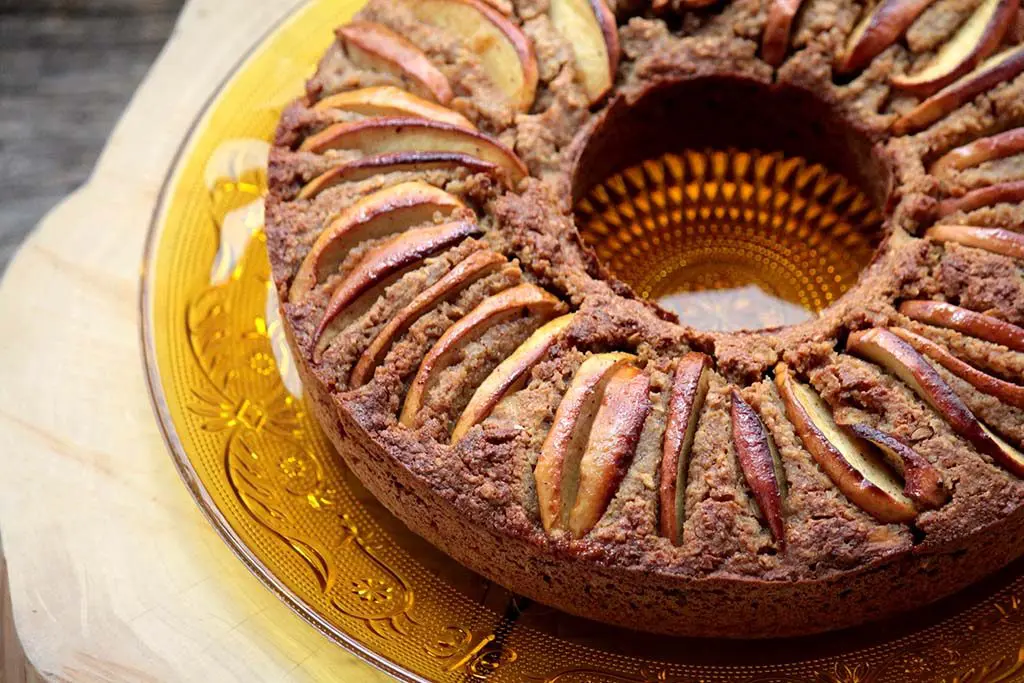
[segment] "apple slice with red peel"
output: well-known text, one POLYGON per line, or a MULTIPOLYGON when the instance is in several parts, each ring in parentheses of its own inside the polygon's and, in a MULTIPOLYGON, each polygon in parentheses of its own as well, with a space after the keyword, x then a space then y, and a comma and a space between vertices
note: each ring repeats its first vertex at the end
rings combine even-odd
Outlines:
POLYGON ((762 39, 762 59, 772 66, 777 67, 782 64, 789 48, 792 24, 804 0, 772 0, 768 12, 762 39))
POLYGON ((293 304, 301 301, 325 278, 338 270, 351 250, 366 241, 379 239, 431 221, 438 215, 446 217, 466 207, 458 198, 429 184, 417 180, 382 189, 362 198, 341 212, 319 236, 302 263, 289 291, 289 299, 293 304))
POLYGON ((443 170, 464 168, 473 173, 485 173, 494 175, 503 181, 507 180, 495 164, 465 154, 445 152, 400 152, 375 155, 353 160, 332 168, 307 183, 298 194, 297 199, 311 199, 327 189, 344 183, 361 181, 380 175, 399 172, 428 172, 434 170, 443 170))
POLYGON ((926 233, 927 237, 939 242, 953 242, 963 245, 1018 259, 1024 259, 1024 234, 1001 228, 991 228, 957 225, 936 225, 926 233))
POLYGON ((974 167, 988 161, 1000 159, 1024 153, 1024 127, 1009 130, 989 137, 981 138, 952 150, 933 163, 930 170, 932 175, 948 177, 952 171, 956 171, 974 167))
POLYGON ((709 357, 704 354, 694 352, 686 355, 680 360, 676 368, 668 408, 668 415, 663 444, 659 491, 660 515, 659 523, 661 535, 667 538, 675 545, 681 544, 685 511, 685 492, 691 452, 701 413, 709 389, 712 363, 709 357))
POLYGON ((484 421, 504 398, 514 393, 524 386, 533 367, 542 360, 574 318, 574 314, 568 314, 548 322, 536 331, 492 372, 484 382, 478 387, 454 428, 451 438, 453 445, 461 440, 472 427, 484 421))
POLYGON ((332 109, 346 111, 370 117, 396 117, 411 116, 429 119, 474 130, 475 126, 462 115, 448 108, 424 99, 393 86, 373 86, 355 90, 342 92, 325 97, 315 104, 313 109, 322 111, 332 109))
POLYGON ((338 29, 337 33, 346 55, 353 64, 362 68, 387 72, 402 80, 414 93, 434 100, 442 104, 447 104, 453 99, 454 95, 447 77, 433 64, 425 53, 401 35, 384 25, 366 21, 355 21, 338 29))
POLYGON ((903 493, 917 504, 920 509, 937 509, 950 500, 950 494, 943 483, 941 474, 930 462, 902 441, 871 426, 861 423, 843 427, 855 437, 870 443, 877 448, 904 479, 903 493))
POLYGON ((538 65, 533 45, 517 25, 495 8, 482 0, 416 0, 412 5, 413 12, 418 19, 455 37, 478 56, 484 71, 495 87, 499 89, 519 111, 526 112, 531 108, 535 97, 538 80, 538 65))
POLYGON ((603 0, 550 0, 549 16, 556 31, 569 42, 574 54, 574 61, 591 105, 601 101, 611 89, 617 73, 620 51, 617 23, 614 15, 603 0))
POLYGON ((1018 477, 1024 476, 1024 455, 995 435, 977 419, 960 398, 921 354, 905 341, 888 330, 876 328, 851 334, 846 347, 850 352, 880 365, 901 380, 934 409, 950 426, 953 431, 972 444, 979 452, 989 455, 998 464, 1018 477))
POLYGON ((619 487, 632 461, 651 407, 649 393, 650 379, 633 365, 626 365, 616 370, 609 378, 591 428, 586 448, 580 462, 578 487, 575 501, 569 513, 568 527, 571 537, 582 538, 597 525, 619 487))
POLYGON ((894 474, 888 469, 882 456, 865 441, 844 431, 834 420, 831 410, 814 389, 794 379, 788 367, 781 365, 776 367, 775 380, 788 416, 804 446, 819 466, 845 496, 854 504, 882 523, 909 522, 916 517, 918 510, 894 474))
POLYGON ((973 99, 999 85, 1014 78, 1024 70, 1024 46, 1016 46, 990 57, 968 73, 920 103, 914 108, 901 116, 893 123, 892 130, 896 135, 903 135, 924 129, 973 99))
POLYGON ((1024 202, 1024 181, 1011 181, 974 189, 959 197, 945 199, 939 202, 938 209, 939 218, 958 212, 969 212, 976 209, 1001 203, 1011 203, 1015 204, 1024 202))
POLYGON ((891 328, 892 332, 911 345, 919 352, 936 362, 980 391, 996 398, 1003 402, 1018 408, 1024 409, 1024 387, 995 377, 978 369, 954 355, 940 345, 927 338, 902 328, 891 328))
POLYGON ((518 316, 533 315, 545 321, 564 311, 565 306, 560 300, 540 287, 526 283, 503 291, 488 298, 449 328, 429 351, 422 362, 406 396, 400 419, 401 424, 409 428, 415 428, 417 418, 429 390, 438 374, 443 371, 468 344, 477 339, 489 329, 518 316))
POLYGON ((568 528, 570 510, 576 501, 580 480, 580 467, 589 439, 594 419, 599 409, 606 384, 616 371, 635 360, 635 356, 625 353, 604 353, 590 356, 581 364, 557 409, 550 429, 543 445, 534 470, 541 520, 546 532, 568 528))
POLYGON ((1019 0, 984 0, 956 32, 937 52, 934 59, 917 73, 892 76, 890 81, 893 86, 920 96, 930 95, 968 72, 998 49, 1018 10, 1019 0))
POLYGON ((371 118, 358 121, 335 124, 306 139, 300 148, 304 151, 320 153, 333 149, 357 150, 367 154, 378 154, 408 152, 432 153, 441 152, 465 154, 496 165, 504 171, 513 185, 517 185, 528 173, 526 166, 507 146, 483 134, 460 127, 427 119, 413 118, 371 118))
POLYGON ((494 273, 509 263, 505 257, 495 252, 484 249, 475 252, 456 264, 440 279, 419 294, 384 326, 358 360, 349 378, 350 387, 354 389, 366 384, 394 344, 418 319, 444 301, 449 301, 473 284, 494 273))
POLYGON ((399 234, 367 252, 334 290, 314 337, 314 342, 320 350, 352 322, 354 316, 362 312, 358 309, 350 310, 355 302, 372 289, 379 289, 389 283, 390 279, 431 256, 454 246, 471 236, 481 234, 481 230, 475 221, 458 221, 415 229, 399 234))
POLYGON ((872 60, 897 41, 921 14, 935 0, 882 0, 865 13, 850 35, 844 50, 837 61, 836 69, 841 73, 848 73, 861 70, 867 66, 872 60))
POLYGON ((900 313, 915 321, 956 331, 986 341, 1004 346, 1015 351, 1024 352, 1024 329, 998 318, 943 302, 942 301, 908 301, 901 304, 900 313))
POLYGON ((745 401, 737 390, 733 389, 731 411, 732 433, 733 442, 743 474, 774 539, 781 549, 785 547, 785 529, 783 507, 783 499, 785 495, 786 481, 780 458, 775 445, 756 411, 745 401))

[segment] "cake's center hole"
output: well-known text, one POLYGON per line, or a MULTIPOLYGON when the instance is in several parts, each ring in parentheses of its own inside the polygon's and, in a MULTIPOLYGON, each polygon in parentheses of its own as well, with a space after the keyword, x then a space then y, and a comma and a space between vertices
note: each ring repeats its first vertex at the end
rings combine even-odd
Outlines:
POLYGON ((637 293, 677 313, 683 323, 709 330, 763 329, 802 322, 831 304, 851 287, 872 258, 881 236, 881 207, 889 189, 889 169, 874 155, 872 142, 819 98, 804 90, 768 86, 745 80, 715 77, 655 87, 633 104, 614 104, 578 154, 574 183, 576 217, 582 236, 612 273, 633 287, 637 293))

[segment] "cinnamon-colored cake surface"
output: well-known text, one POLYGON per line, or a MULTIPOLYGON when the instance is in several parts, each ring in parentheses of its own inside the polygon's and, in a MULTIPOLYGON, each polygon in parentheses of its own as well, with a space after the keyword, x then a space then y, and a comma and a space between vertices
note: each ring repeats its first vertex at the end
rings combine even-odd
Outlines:
MULTIPOLYGON (((283 116, 271 157, 266 239, 285 325, 309 397, 323 427, 355 474, 403 522, 459 561, 516 592, 576 614, 637 629, 680 635, 770 637, 820 632, 878 619, 947 596, 1024 553, 1024 136, 1024 53, 1016 0, 883 0, 871 7, 841 0, 373 0, 343 27, 300 99, 283 116), (768 330, 725 332, 691 328, 617 278, 602 253, 638 254, 640 237, 667 252, 693 232, 742 225, 747 240, 780 229, 813 248, 823 238, 878 244, 853 286, 807 322, 768 330), (639 211, 625 200, 643 185, 639 211), (612 192, 592 189, 618 173, 612 192)), ((828 266, 816 278, 839 278, 828 266)))

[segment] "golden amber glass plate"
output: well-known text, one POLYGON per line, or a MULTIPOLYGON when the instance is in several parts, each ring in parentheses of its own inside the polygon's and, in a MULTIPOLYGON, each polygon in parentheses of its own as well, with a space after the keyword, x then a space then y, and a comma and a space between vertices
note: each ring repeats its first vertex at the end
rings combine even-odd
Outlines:
POLYGON ((904 618, 838 634, 778 642, 739 642, 672 639, 619 630, 571 617, 515 596, 461 567, 406 530, 361 487, 336 456, 306 408, 277 316, 262 228, 268 142, 284 104, 298 94, 337 25, 357 10, 357 0, 317 0, 296 11, 244 60, 197 123, 166 186, 154 223, 144 274, 144 335, 152 396, 175 463, 206 516, 243 562, 292 609, 338 644, 400 679, 450 681, 620 682, 875 683, 910 681, 977 683, 1024 680, 1024 583, 1018 566, 963 595, 904 618))

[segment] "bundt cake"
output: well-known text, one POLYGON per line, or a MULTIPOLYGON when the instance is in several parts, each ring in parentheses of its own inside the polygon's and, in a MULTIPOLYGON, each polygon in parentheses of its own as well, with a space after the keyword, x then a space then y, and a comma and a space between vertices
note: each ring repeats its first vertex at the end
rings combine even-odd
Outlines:
POLYGON ((632 628, 685 636, 770 637, 821 632, 877 619, 947 596, 1024 553, 1024 74, 1024 28, 1013 0, 740 0, 372 0, 340 29, 301 98, 283 113, 271 155, 266 237, 283 320, 313 410, 350 469, 406 525, 470 568, 519 593, 572 613, 632 628), (722 254, 741 253, 814 314, 800 323, 767 327, 755 304, 743 314, 747 329, 717 330, 683 322, 656 301, 674 291, 735 285, 743 276, 720 276, 722 254))

